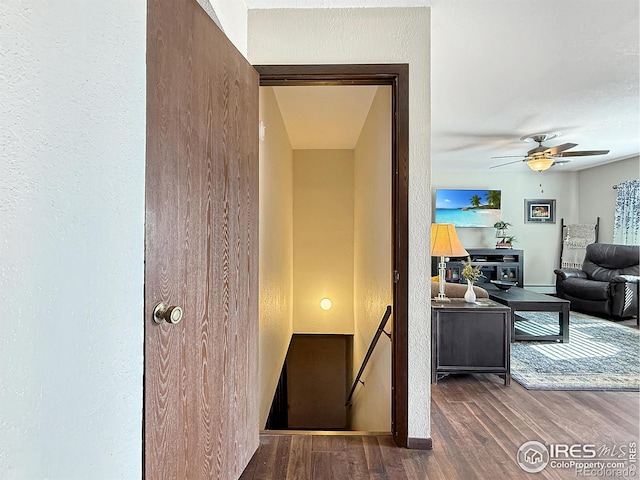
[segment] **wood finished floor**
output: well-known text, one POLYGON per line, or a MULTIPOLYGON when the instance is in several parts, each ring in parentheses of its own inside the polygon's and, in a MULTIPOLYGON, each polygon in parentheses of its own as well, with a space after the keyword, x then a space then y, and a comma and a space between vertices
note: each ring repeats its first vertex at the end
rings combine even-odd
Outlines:
POLYGON ((542 473, 527 474, 516 464, 516 452, 524 442, 535 439, 544 443, 585 443, 615 445, 639 441, 640 396, 638 392, 564 391, 528 391, 515 382, 505 388, 496 375, 466 375, 450 377, 432 386, 431 425, 434 448, 431 452, 396 448, 390 436, 355 436, 279 435, 261 434, 260 447, 240 479, 299 479, 336 480, 383 479, 394 480, 417 479, 467 480, 472 479, 576 479, 575 471, 546 468, 542 473))

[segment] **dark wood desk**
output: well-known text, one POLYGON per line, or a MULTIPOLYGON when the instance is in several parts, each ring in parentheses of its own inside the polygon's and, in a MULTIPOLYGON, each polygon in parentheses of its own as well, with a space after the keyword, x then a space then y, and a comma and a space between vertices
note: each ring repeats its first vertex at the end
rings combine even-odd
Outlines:
POLYGON ((511 307, 511 340, 536 341, 558 341, 561 343, 569 343, 569 313, 570 301, 551 296, 537 293, 518 287, 513 287, 506 291, 502 291, 491 285, 484 286, 488 292, 490 299, 507 306, 511 307), (516 329, 517 311, 546 312, 558 312, 559 316, 559 333, 556 335, 545 335, 541 336, 518 333, 516 329))

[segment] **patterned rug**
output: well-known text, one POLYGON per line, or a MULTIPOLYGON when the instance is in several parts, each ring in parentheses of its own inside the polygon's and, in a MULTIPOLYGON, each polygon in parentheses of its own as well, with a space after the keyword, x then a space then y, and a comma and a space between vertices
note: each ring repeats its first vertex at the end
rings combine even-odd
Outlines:
MULTIPOLYGON (((636 391, 640 390, 640 332, 636 329, 610 321, 571 311, 569 332, 570 340, 567 344, 548 342, 529 342, 519 341, 511 344, 511 377, 529 390, 597 390, 636 391)), ((557 314, 542 312, 517 312, 525 320, 516 322, 517 329, 532 335, 558 334, 557 314)))

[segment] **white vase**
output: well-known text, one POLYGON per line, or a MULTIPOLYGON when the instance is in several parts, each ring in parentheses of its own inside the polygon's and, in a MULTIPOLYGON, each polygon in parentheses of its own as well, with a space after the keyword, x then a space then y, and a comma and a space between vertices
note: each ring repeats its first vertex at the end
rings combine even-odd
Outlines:
POLYGON ((474 303, 476 300, 476 295, 473 288, 473 284, 471 281, 467 280, 467 289, 465 293, 464 298, 465 302, 470 303, 474 303))

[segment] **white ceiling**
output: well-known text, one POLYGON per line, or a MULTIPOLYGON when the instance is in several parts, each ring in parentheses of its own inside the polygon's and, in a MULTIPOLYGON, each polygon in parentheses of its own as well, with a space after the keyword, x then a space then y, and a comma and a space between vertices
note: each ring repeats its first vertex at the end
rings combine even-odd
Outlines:
MULTIPOLYGON (((431 6, 431 26, 432 170, 484 170, 509 160, 490 159, 502 155, 523 155, 534 145, 518 140, 523 135, 561 130, 562 136, 545 144, 551 146, 567 142, 579 144, 571 150, 612 150, 608 155, 572 158, 572 162, 555 168, 576 170, 636 155, 640 152, 639 1, 635 0, 427 0, 418 1, 382 0, 246 0, 247 8, 315 8, 391 6, 431 6)), ((521 162, 501 168, 502 171, 526 170, 528 166, 521 162)), ((316 126, 311 130, 320 131, 326 127, 316 126)))
POLYGON ((292 149, 354 149, 378 86, 286 86, 273 88, 286 128, 292 149))

